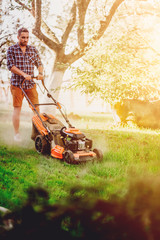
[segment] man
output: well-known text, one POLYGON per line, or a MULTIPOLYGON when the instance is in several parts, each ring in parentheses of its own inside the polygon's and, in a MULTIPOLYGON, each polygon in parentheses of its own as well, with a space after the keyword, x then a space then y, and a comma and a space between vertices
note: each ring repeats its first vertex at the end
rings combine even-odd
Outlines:
MULTIPOLYGON (((13 121, 14 133, 15 131, 14 140, 18 142, 22 141, 21 140, 21 137, 19 131, 20 120, 20 116, 23 98, 24 98, 24 94, 20 88, 23 82, 23 88, 25 91, 28 97, 33 104, 38 104, 38 94, 36 89, 36 85, 33 80, 32 78, 34 74, 34 66, 36 66, 39 72, 38 78, 36 79, 41 80, 43 80, 43 68, 41 60, 38 53, 37 49, 33 46, 28 45, 29 37, 29 32, 26 28, 22 28, 18 30, 18 43, 14 45, 9 47, 7 53, 7 65, 8 69, 12 72, 11 81, 11 91, 13 99, 13 108, 14 106, 12 121, 13 121)), ((39 113, 39 109, 37 106, 37 110, 39 113)))

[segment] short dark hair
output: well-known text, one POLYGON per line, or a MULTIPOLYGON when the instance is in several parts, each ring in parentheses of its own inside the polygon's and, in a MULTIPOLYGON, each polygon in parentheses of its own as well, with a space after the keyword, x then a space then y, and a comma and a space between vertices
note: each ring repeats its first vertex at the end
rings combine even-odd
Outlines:
POLYGON ((28 32, 29 33, 28 29, 23 27, 19 29, 18 32, 18 36, 20 36, 22 32, 28 32))

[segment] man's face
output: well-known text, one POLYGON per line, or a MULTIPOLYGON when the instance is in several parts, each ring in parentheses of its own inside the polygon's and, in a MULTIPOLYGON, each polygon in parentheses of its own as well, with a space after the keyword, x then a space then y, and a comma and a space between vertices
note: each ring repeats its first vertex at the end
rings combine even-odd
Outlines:
POLYGON ((27 46, 29 39, 29 33, 27 32, 21 32, 20 36, 18 36, 19 44, 21 46, 27 46))

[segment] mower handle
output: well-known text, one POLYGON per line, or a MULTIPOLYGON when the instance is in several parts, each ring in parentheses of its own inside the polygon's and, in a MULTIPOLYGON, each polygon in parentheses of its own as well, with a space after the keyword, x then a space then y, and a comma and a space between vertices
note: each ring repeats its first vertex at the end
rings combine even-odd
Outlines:
POLYGON ((39 80, 38 78, 38 74, 37 76, 31 75, 32 79, 34 80, 35 79, 41 81, 44 88, 47 92, 49 92, 44 83, 44 77, 43 80, 39 80))
MULTIPOLYGON (((52 96, 47 88, 44 83, 44 79, 40 81, 42 81, 42 84, 44 88, 47 92, 48 99, 49 98, 51 98, 56 106, 57 106, 57 110, 58 108, 60 112, 65 120, 69 127, 73 127, 66 116, 64 114, 61 109, 61 104, 60 106, 59 102, 57 102, 55 98, 52 97, 54 96, 52 96)), ((32 79, 37 79, 38 77, 39 76, 34 76, 33 74, 32 79)))

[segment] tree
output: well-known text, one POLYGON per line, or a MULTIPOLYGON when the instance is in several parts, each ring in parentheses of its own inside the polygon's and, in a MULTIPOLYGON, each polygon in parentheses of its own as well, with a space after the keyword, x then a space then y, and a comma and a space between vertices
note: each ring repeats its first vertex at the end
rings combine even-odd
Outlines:
MULTIPOLYGON (((19 25, 19 19, 13 19, 14 25, 13 23, 13 26, 11 21, 8 21, 8 22, 4 20, 4 16, 7 17, 9 16, 9 8, 4 6, 5 2, 1 0, 0 3, 0 67, 3 68, 4 71, 6 64, 5 59, 6 61, 6 52, 9 45, 14 43, 13 38, 13 33, 11 32, 14 31, 15 31, 15 27, 16 29, 19 25), (12 31, 10 29, 9 26, 10 26, 12 25, 12 31)), ((0 74, 0 78, 1 76, 2 71, 0 74)))
MULTIPOLYGON (((150 32, 153 34, 149 28, 144 29, 144 19, 147 18, 147 24, 149 15, 149 22, 156 19, 157 25, 155 28, 156 31, 160 23, 159 19, 159 11, 157 6, 151 8, 144 3, 144 8, 130 9, 127 15, 127 33, 122 31, 121 30, 121 36, 115 36, 109 40, 109 35, 103 37, 107 40, 100 41, 95 48, 82 58, 82 64, 75 68, 75 71, 73 75, 74 80, 73 87, 80 88, 82 92, 92 94, 93 96, 98 95, 107 102, 113 103, 125 98, 148 100, 155 100, 159 99, 160 91, 159 82, 160 74, 159 70, 160 58, 160 54, 151 45, 153 42, 153 36, 151 44, 147 38, 150 32)), ((155 25, 155 21, 147 27, 151 26, 155 25)), ((120 34, 118 30, 118 35, 120 34)), ((156 4, 155 0, 154 4, 156 4)), ((121 10, 120 14, 122 14, 121 10)))
MULTIPOLYGON (((54 88, 55 89, 61 85, 64 73, 69 66, 85 55, 89 48, 103 36, 117 10, 124 0, 117 0, 107 1, 105 0, 101 2, 101 5, 94 5, 98 2, 95 0, 70 0, 67 5, 69 14, 66 17, 66 12, 64 11, 62 16, 65 16, 66 18, 63 19, 63 29, 59 29, 59 34, 57 34, 55 30, 55 26, 47 23, 47 16, 45 19, 46 12, 51 1, 34 0, 30 1, 27 6, 26 1, 15 0, 16 4, 17 3, 30 13, 35 19, 35 24, 32 31, 35 36, 41 41, 47 45, 56 55, 55 60, 53 64, 50 78, 48 82, 48 88, 50 89, 54 88), (101 15, 97 17, 97 12, 95 11, 100 11, 101 15), (47 9, 45 7, 47 4, 47 9), (98 9, 95 8, 98 6, 98 9)), ((61 16, 57 16, 59 20, 62 20, 61 16)), ((61 27, 59 23, 56 27, 61 27)), ((63 6, 66 8, 66 5, 63 6)))

